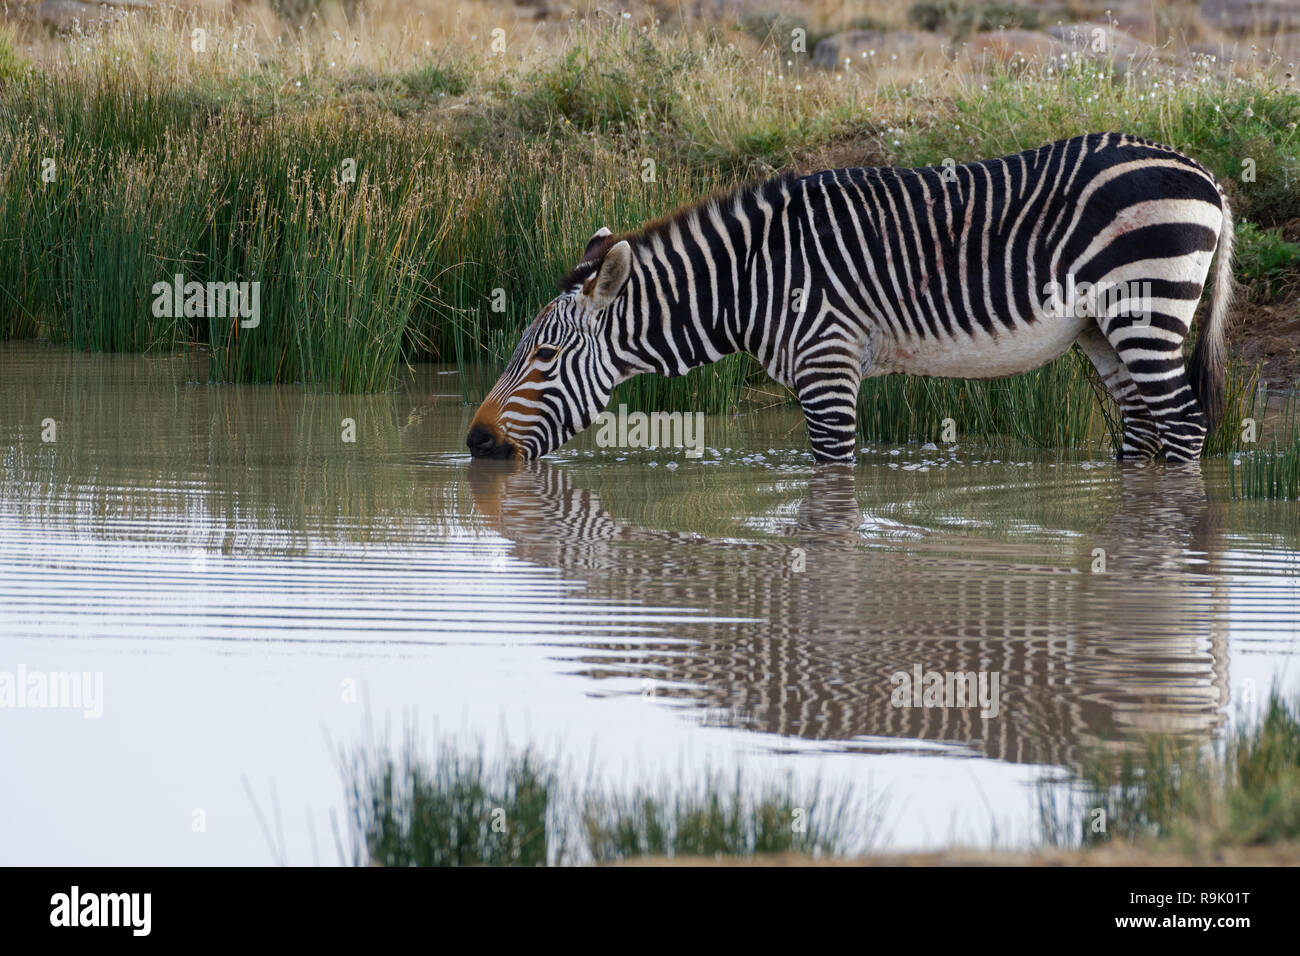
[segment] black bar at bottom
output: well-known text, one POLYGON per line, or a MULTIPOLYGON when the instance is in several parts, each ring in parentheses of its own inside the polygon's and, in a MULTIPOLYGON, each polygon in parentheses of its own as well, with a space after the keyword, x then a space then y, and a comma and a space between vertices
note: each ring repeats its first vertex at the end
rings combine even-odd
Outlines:
POLYGON ((551 946, 564 939, 616 946, 628 938, 736 941, 781 932, 820 941, 832 927, 870 941, 873 924, 921 943, 946 939, 1024 938, 1076 940, 1104 939, 1181 940, 1196 934, 1229 944, 1256 930, 1286 931, 1295 913, 1294 870, 1285 868, 883 867, 780 868, 775 867, 688 867, 449 870, 10 868, 0 906, 5 942, 56 942, 61 935, 85 944, 103 941, 219 944, 244 942, 339 945, 351 940, 373 946, 409 937, 461 946, 466 933, 495 948, 507 937, 551 946))

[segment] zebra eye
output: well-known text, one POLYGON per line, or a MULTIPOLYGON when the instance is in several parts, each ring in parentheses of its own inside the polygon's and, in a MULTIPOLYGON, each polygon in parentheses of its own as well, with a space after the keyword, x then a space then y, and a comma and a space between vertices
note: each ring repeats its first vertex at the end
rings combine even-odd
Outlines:
POLYGON ((550 362, 559 354, 555 348, 548 346, 540 346, 535 353, 535 358, 543 362, 550 362))

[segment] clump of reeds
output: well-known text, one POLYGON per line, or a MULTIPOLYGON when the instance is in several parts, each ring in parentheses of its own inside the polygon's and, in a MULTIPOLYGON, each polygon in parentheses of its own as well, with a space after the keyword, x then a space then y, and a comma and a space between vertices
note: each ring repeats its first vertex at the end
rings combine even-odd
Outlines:
POLYGON ((394 866, 535 865, 613 862, 648 857, 746 857, 787 852, 814 856, 836 856, 864 850, 872 841, 879 818, 874 809, 844 792, 830 793, 817 785, 801 799, 790 785, 754 784, 739 773, 729 776, 705 770, 695 778, 613 788, 582 784, 563 773, 558 762, 542 758, 535 749, 509 750, 488 759, 481 745, 466 746, 447 738, 426 759, 411 740, 399 756, 377 748, 361 749, 345 761, 347 799, 353 838, 352 863, 394 866))
POLYGON ((1045 838, 1057 845, 1093 845, 1113 841, 1169 841, 1198 850, 1227 845, 1260 845, 1300 839, 1300 703, 1287 701, 1274 689, 1257 720, 1242 722, 1222 744, 1207 748, 1173 736, 1152 736, 1136 747, 1102 748, 1088 758, 1067 784, 1070 793, 1062 800, 1058 784, 1045 781, 1039 794, 1045 838))
POLYGON ((402 758, 362 751, 350 762, 347 797, 355 836, 353 863, 391 866, 546 865, 551 848, 559 855, 563 848, 553 844, 558 784, 553 769, 531 751, 510 753, 496 761, 487 760, 482 749, 464 750, 446 742, 436 751, 433 763, 425 763, 410 744, 402 758))
MULTIPOLYGON (((1300 500, 1300 422, 1294 394, 1288 396, 1281 411, 1272 425, 1274 435, 1268 446, 1255 451, 1238 450, 1230 474, 1230 490, 1233 497, 1241 499, 1273 499, 1300 500)), ((1246 447, 1239 444, 1238 449, 1246 447)))
POLYGON ((584 807, 583 822, 588 851, 594 860, 603 862, 650 857, 750 857, 762 854, 795 853, 813 857, 843 856, 864 849, 874 824, 846 794, 828 794, 817 788, 801 801, 788 788, 766 786, 751 794, 739 772, 728 780, 722 774, 705 772, 698 781, 662 783, 654 787, 639 787, 627 792, 610 791, 595 797, 584 807))

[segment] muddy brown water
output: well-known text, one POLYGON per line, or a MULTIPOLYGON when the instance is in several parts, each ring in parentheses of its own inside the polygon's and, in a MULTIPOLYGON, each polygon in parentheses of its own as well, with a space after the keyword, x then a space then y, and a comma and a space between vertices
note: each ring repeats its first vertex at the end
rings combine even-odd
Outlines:
POLYGON ((272 859, 257 813, 278 819, 276 842, 290 862, 337 862, 329 819, 343 804, 335 751, 376 732, 400 742, 403 726, 482 739, 487 747, 528 742, 616 782, 739 768, 747 778, 849 786, 884 808, 877 845, 905 848, 1035 842, 1035 780, 1153 729, 1208 742, 1257 708, 1275 682, 1294 692, 1300 617, 1300 521, 1295 504, 1231 501, 1225 460, 1185 469, 1121 466, 1102 455, 867 444, 856 468, 812 466, 798 410, 779 406, 705 421, 705 455, 693 460, 677 449, 600 449, 590 433, 538 464, 470 463, 462 444, 470 414, 451 369, 425 366, 393 394, 346 397, 291 388, 207 385, 194 357, 92 356, 33 344, 0 345, 0 676, 97 674, 103 691, 91 706, 39 707, 29 700, 0 707, 0 819, 6 860, 23 863, 262 863, 272 859), (900 696, 898 674, 976 674, 994 704, 900 696))

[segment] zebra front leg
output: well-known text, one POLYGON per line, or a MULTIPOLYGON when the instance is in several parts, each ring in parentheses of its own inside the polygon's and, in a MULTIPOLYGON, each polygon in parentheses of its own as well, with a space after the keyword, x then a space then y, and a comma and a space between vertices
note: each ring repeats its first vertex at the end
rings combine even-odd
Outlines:
POLYGON ((803 372, 796 378, 796 393, 805 416, 814 458, 819 463, 851 463, 855 461, 856 431, 856 406, 861 377, 858 369, 817 367, 803 372))

